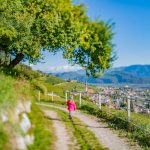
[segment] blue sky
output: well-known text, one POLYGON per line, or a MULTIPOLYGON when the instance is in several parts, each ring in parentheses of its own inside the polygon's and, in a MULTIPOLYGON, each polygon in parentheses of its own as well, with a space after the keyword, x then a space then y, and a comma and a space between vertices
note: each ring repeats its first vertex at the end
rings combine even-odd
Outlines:
MULTIPOLYGON (((113 31, 116 33, 114 37, 113 42, 116 46, 114 49, 116 51, 118 59, 115 61, 113 67, 126 66, 132 65, 135 64, 150 64, 150 9, 150 0, 75 0, 75 3, 83 3, 87 5, 87 14, 91 19, 95 19, 97 17, 105 21, 112 20, 110 21, 115 22, 115 27, 113 31)), ((70 71, 79 69, 79 67, 78 66, 72 67, 71 68, 67 61, 63 59, 61 53, 59 53, 55 55, 49 54, 46 51, 45 55, 46 57, 43 64, 38 64, 32 68, 37 69, 48 72, 57 72, 70 71)))

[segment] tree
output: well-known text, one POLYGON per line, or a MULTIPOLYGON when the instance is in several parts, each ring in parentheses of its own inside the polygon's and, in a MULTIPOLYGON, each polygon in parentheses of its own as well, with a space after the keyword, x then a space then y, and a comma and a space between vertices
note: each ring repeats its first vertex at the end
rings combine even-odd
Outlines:
POLYGON ((88 75, 98 76, 97 72, 102 72, 111 66, 111 62, 115 59, 112 55, 113 46, 111 40, 113 35, 112 31, 112 25, 108 23, 104 23, 103 21, 97 21, 93 22, 89 20, 85 10, 84 5, 73 5, 72 0, 12 0, 0 0, 0 20, 1 18, 0 27, 0 49, 7 53, 11 54, 13 56, 13 60, 10 62, 9 67, 13 67, 17 65, 20 61, 24 60, 28 60, 33 63, 38 61, 43 58, 42 51, 49 50, 47 51, 55 53, 58 51, 63 51, 64 58, 68 59, 70 63, 74 64, 78 64, 85 68, 88 75))
POLYGON ((109 68, 112 66, 112 62, 116 59, 116 56, 114 52, 113 54, 113 45, 111 41, 113 37, 114 33, 112 31, 113 24, 107 23, 102 22, 104 21, 101 21, 97 22, 87 22, 83 31, 83 35, 80 40, 80 44, 78 48, 74 49, 71 53, 71 54, 65 56, 70 60, 71 64, 72 63, 81 65, 86 71, 87 76, 92 75, 93 77, 97 77, 101 75, 101 72, 102 74, 104 70, 109 68))
POLYGON ((10 66, 13 67, 17 64, 23 59, 27 59, 32 62, 38 61, 42 56, 41 51, 45 50, 49 50, 51 52, 56 52, 60 50, 72 49, 76 47, 77 43, 77 36, 78 38, 81 30, 80 27, 80 18, 77 18, 79 15, 78 11, 83 11, 81 6, 73 6, 70 0, 36 0, 38 1, 32 0, 6 0, 2 1, 0 1, 1 6, 0 8, 1 12, 0 16, 2 24, 0 24, 0 35, 1 39, 0 41, 0 45, 4 51, 11 53, 15 58, 11 61, 10 66))

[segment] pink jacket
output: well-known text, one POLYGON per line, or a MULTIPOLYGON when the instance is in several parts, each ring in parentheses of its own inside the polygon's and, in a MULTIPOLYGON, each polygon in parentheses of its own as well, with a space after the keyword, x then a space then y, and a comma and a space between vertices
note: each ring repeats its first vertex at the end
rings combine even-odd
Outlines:
POLYGON ((68 100, 67 102, 68 110, 71 111, 75 111, 76 109, 76 105, 74 101, 72 100, 68 100))

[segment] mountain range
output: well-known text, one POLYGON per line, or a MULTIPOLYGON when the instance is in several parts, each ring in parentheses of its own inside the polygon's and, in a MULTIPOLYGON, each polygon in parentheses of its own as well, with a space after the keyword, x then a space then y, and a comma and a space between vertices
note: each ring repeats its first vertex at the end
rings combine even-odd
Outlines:
POLYGON ((132 66, 122 67, 112 68, 105 71, 104 75, 98 78, 94 78, 90 76, 91 77, 86 77, 85 71, 84 70, 80 70, 72 72, 57 73, 53 74, 56 76, 64 79, 77 80, 81 82, 85 82, 87 80, 88 83, 92 83, 111 84, 150 84, 150 65, 130 65, 132 66))

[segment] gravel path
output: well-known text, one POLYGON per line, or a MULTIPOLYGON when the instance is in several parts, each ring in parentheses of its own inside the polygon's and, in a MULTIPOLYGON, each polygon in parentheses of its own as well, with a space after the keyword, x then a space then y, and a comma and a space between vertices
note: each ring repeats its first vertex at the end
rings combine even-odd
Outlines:
MULTIPOLYGON (((103 123, 98 121, 97 118, 96 118, 92 116, 92 117, 86 114, 79 111, 76 111, 74 114, 74 116, 78 118, 86 124, 88 128, 89 129, 94 133, 99 140, 102 145, 107 148, 111 150, 137 150, 141 149, 137 146, 131 146, 128 142, 126 138, 122 138, 118 137, 118 135, 112 132, 112 130, 107 127, 106 124, 103 123)), ((68 109, 57 106, 45 104, 38 104, 44 106, 49 106, 61 109, 61 110, 68 111, 66 110, 68 109)))
POLYGON ((57 150, 69 150, 69 137, 67 133, 67 131, 65 127, 59 119, 56 112, 55 111, 47 110, 43 110, 46 116, 50 118, 52 121, 53 119, 53 126, 55 131, 54 132, 57 138, 56 142, 55 143, 54 149, 57 150))

